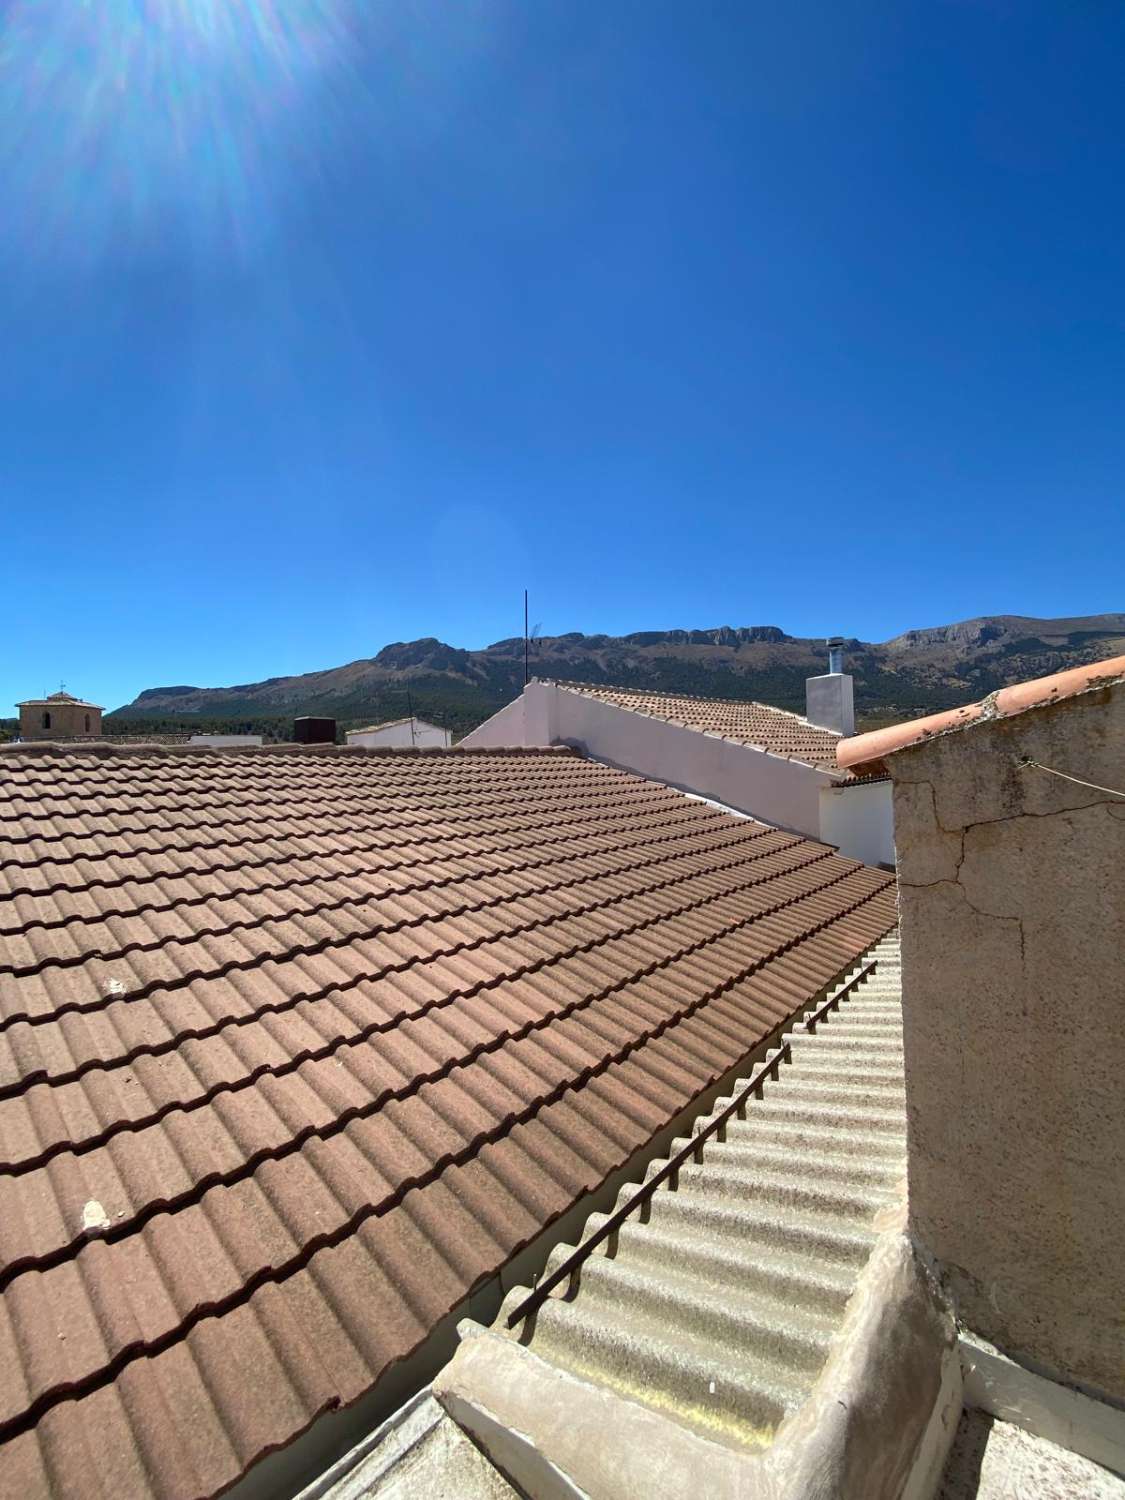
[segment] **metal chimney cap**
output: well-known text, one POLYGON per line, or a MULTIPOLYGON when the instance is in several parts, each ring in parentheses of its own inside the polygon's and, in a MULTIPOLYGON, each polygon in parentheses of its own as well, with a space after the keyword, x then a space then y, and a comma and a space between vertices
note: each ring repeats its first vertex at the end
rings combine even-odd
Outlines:
POLYGON ((829 648, 841 648, 844 644, 844 638, 839 636, 826 638, 825 645, 829 648))

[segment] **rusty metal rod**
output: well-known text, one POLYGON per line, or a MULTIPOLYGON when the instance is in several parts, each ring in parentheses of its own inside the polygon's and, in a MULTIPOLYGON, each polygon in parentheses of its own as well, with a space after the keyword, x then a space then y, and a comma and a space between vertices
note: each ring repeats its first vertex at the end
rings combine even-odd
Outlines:
MULTIPOLYGON (((554 1288, 574 1274, 597 1246, 616 1232, 633 1211, 648 1202, 659 1187, 671 1178, 675 1186, 680 1168, 691 1158, 701 1161, 703 1143, 714 1134, 723 1130, 733 1115, 745 1116, 746 1101, 759 1091, 767 1078, 778 1079, 781 1062, 791 1062, 791 1042, 786 1040, 775 1055, 761 1064, 737 1096, 704 1126, 649 1179, 640 1184, 626 1203, 612 1212, 598 1230, 571 1251, 554 1271, 540 1281, 506 1318, 509 1329, 535 1313, 554 1288)), ((829 997, 801 1022, 810 1034, 815 1034, 816 1025, 845 999, 853 989, 875 971, 878 961, 872 960, 865 965, 835 994, 829 997)))

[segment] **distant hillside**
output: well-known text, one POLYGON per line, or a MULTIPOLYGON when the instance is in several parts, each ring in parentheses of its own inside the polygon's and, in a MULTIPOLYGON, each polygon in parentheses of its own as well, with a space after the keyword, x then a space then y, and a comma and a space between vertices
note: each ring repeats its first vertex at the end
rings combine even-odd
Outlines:
MULTIPOLYGON (((417 713, 463 734, 520 693, 523 680, 523 640, 516 637, 470 652, 427 638, 385 646, 377 655, 323 671, 222 688, 179 686, 148 689, 106 718, 115 720, 200 728, 201 720, 260 724, 266 720, 277 734, 296 713, 328 714, 349 725, 401 716, 410 702, 417 713)), ((906 633, 884 643, 846 641, 846 667, 856 678, 857 713, 863 727, 955 706, 1009 683, 1125 652, 1125 613, 1052 620, 998 615, 906 633)), ((793 638, 775 626, 723 627, 713 629, 650 631, 619 637, 573 633, 532 642, 531 675, 670 690, 705 696, 755 699, 803 712, 805 677, 827 669, 823 639, 793 638)))

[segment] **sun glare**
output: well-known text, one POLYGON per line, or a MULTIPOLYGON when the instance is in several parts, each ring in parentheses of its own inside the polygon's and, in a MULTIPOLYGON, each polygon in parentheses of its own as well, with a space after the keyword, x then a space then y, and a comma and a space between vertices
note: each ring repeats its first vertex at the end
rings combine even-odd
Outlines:
POLYGON ((244 248, 263 232, 289 182, 322 168, 331 130, 331 97, 355 55, 354 0, 15 0, 0 13, 0 125, 8 201, 4 237, 19 255, 94 254, 111 239, 144 240, 172 224, 195 241, 244 248))

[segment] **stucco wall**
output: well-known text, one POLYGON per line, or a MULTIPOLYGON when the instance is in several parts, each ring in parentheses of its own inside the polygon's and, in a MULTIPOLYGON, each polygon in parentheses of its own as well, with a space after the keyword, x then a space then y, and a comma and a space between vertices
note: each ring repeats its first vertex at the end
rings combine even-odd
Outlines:
POLYGON ((893 787, 888 780, 873 783, 823 787, 820 792, 820 837, 824 842, 835 845, 846 855, 869 864, 895 866, 893 787))
POLYGON ((450 731, 416 718, 412 736, 410 721, 390 724, 373 731, 349 731, 346 736, 348 744, 370 747, 445 747, 451 743, 450 731))
POLYGON ((521 695, 464 737, 459 743, 465 748, 498 748, 510 746, 521 746, 526 744, 524 720, 524 699, 521 695))
POLYGON ((20 737, 24 740, 46 740, 77 737, 100 736, 102 732, 102 712, 100 708, 79 703, 75 704, 45 702, 20 707, 20 737), (44 728, 42 721, 44 714, 50 714, 50 728, 44 728))
POLYGON ((1091 782, 1120 789, 1125 781, 1125 688, 1119 685, 931 740, 892 756, 902 935, 911 1225, 916 1235, 939 1259, 967 1324, 1013 1356, 1125 1403, 1125 872, 1125 801, 1018 764, 1025 755, 1091 782))

